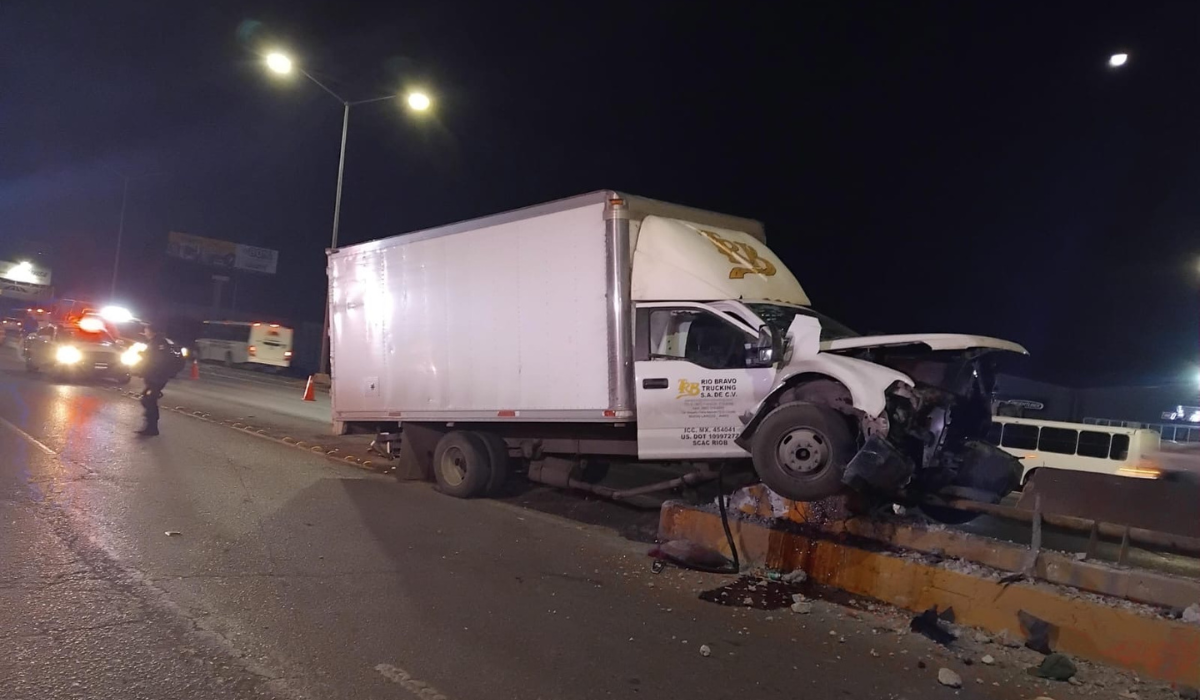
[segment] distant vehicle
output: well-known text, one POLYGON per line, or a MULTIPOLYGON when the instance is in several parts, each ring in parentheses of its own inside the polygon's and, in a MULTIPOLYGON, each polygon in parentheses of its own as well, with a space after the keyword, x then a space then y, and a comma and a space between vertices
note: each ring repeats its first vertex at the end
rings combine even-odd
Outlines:
POLYGON ((1161 451, 1161 437, 1157 432, 1147 429, 1061 422, 998 416, 993 418, 987 441, 1021 460, 1023 485, 1034 470, 1044 467, 1101 473, 1137 478, 1156 479, 1162 477, 1162 470, 1154 456, 1161 451))
POLYGON ((76 322, 42 325, 37 331, 26 336, 22 345, 22 355, 27 372, 45 372, 57 379, 103 379, 125 384, 130 381, 132 372, 141 360, 139 347, 127 346, 117 341, 108 331, 103 320, 97 316, 85 315, 76 322))
POLYGON ((222 362, 229 366, 246 364, 280 368, 290 367, 292 356, 293 329, 277 324, 257 322, 205 321, 201 332, 195 341, 194 355, 197 360, 222 362))
POLYGON ((0 342, 12 343, 22 336, 23 319, 7 317, 0 320, 0 342))
POLYGON ((989 426, 995 357, 1026 353, 1018 343, 965 334, 917 334, 863 337, 814 310, 798 280, 769 248, 760 222, 606 191, 602 191, 483 218, 339 248, 328 255, 334 431, 352 424, 403 432, 400 469, 434 477, 444 493, 465 498, 494 493, 517 459, 530 480, 577 488, 589 487, 577 476, 590 462, 641 460, 698 469, 683 479, 654 485, 658 489, 715 477, 721 462, 752 466, 765 484, 784 498, 812 502, 849 488, 899 500, 931 495, 996 502, 1019 485, 1020 463, 983 440, 989 426))

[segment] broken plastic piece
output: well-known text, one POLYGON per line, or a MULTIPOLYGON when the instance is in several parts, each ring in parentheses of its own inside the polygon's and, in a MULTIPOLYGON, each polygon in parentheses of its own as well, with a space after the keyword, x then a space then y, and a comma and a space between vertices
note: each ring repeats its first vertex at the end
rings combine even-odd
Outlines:
MULTIPOLYGON (((913 617, 910 622, 911 631, 919 633, 939 644, 948 645, 956 639, 955 635, 946 627, 951 620, 944 620, 939 616, 936 605, 913 617)), ((950 619, 953 619, 953 610, 949 607, 943 614, 949 614, 950 619)))
POLYGON ((1026 638, 1025 646, 1040 653, 1051 654, 1053 644, 1057 641, 1058 633, 1058 627, 1023 610, 1018 610, 1018 619, 1022 632, 1026 638))

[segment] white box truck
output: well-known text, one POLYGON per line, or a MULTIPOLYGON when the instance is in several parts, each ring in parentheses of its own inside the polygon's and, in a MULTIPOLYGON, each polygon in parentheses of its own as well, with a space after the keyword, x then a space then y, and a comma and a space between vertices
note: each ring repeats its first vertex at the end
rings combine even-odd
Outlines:
POLYGON ((713 478, 719 465, 736 461, 751 465, 765 484, 784 497, 815 501, 847 487, 899 501, 934 494, 995 502, 1018 485, 1020 464, 985 441, 991 417, 992 359, 997 353, 1025 353, 1015 343, 978 336, 942 334, 863 337, 814 310, 796 277, 766 245, 759 222, 607 191, 603 191, 488 217, 346 247, 329 252, 333 418, 338 431, 355 422, 402 435, 399 472, 430 477, 447 493, 464 497, 488 494, 519 464, 533 480, 564 486, 585 486, 578 472, 589 460, 683 462, 698 469, 659 487, 713 478))

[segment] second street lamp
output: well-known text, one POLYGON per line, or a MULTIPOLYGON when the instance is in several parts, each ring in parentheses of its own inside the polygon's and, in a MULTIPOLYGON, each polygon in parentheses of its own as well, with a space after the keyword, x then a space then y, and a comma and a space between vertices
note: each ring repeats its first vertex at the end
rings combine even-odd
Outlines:
MULTIPOLYGON (((287 75, 298 72, 340 102, 343 106, 343 118, 341 134, 335 202, 330 248, 335 250, 338 245, 341 201, 344 175, 347 139, 350 110, 352 106, 397 99, 401 95, 390 95, 355 101, 346 100, 305 70, 299 68, 289 56, 277 51, 264 55, 264 61, 268 69, 276 74, 287 75)), ((319 359, 319 375, 327 381, 329 376, 328 362, 330 313, 328 296, 326 298, 319 359)), ((432 104, 431 98, 425 92, 415 91, 404 95, 404 101, 411 110, 421 112, 428 111, 432 104)))

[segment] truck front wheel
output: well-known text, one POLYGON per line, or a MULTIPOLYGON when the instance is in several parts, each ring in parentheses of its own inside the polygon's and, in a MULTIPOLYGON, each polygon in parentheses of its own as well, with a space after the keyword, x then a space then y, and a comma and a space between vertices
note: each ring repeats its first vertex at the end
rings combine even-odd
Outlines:
POLYGON ((433 454, 433 470, 438 489, 449 495, 460 498, 472 498, 485 494, 491 481, 490 455, 486 444, 480 436, 465 432, 458 431, 445 434, 438 442, 433 454))
POLYGON ((795 402, 779 406, 764 419, 753 438, 752 453, 754 467, 762 482, 781 496, 798 501, 813 501, 837 494, 842 488, 842 475, 855 450, 855 442, 845 419, 832 409, 805 402, 795 402))

